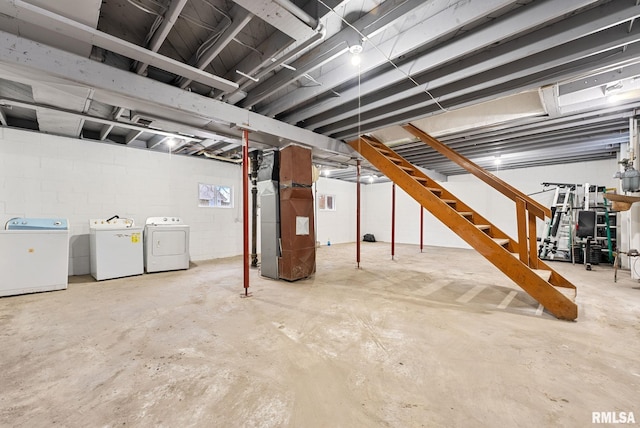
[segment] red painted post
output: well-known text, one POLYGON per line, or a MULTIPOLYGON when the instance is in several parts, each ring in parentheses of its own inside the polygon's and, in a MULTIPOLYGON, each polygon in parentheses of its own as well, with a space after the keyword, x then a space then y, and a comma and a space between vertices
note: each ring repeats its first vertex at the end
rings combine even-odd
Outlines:
POLYGON ((242 197, 243 205, 243 273, 245 296, 248 296, 249 280, 249 200, 248 196, 249 192, 249 173, 248 166, 249 158, 248 154, 249 138, 249 131, 245 129, 243 132, 242 169, 243 179, 242 183, 243 193, 242 197))
POLYGON ((396 187, 395 183, 393 183, 392 188, 392 217, 391 222, 392 220, 391 231, 391 254, 392 260, 394 259, 395 251, 395 207, 396 191, 396 187))
POLYGON ((359 268, 361 259, 360 255, 361 247, 360 249, 361 243, 360 215, 361 201, 361 185, 360 181, 361 171, 361 162, 358 158, 356 168, 357 168, 356 201, 356 255, 357 267, 359 268))
POLYGON ((424 222, 424 209, 421 205, 420 207, 420 251, 422 254, 423 250, 423 240, 424 222))

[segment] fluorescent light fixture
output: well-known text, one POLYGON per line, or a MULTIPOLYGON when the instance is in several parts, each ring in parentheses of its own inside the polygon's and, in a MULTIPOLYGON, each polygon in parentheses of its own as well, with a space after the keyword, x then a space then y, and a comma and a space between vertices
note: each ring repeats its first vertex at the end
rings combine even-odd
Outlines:
POLYGON ((255 82, 257 82, 260 80, 257 78, 255 78, 245 73, 238 70, 236 70, 236 73, 255 82))
POLYGON ((495 165, 499 165, 501 164, 501 160, 500 155, 497 155, 494 157, 494 161, 495 165))
POLYGON ((611 93, 620 91, 623 87, 624 86, 622 81, 618 80, 619 81, 611 82, 605 85, 604 90, 604 94, 606 95, 611 93))

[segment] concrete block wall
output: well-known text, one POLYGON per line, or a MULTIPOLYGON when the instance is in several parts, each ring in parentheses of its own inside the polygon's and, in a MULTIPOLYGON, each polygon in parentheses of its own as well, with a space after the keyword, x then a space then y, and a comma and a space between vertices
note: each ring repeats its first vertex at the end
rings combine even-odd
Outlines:
MULTIPOLYGON (((241 166, 228 163, 67 138, 8 128, 0 128, 0 226, 13 217, 64 217, 69 219, 71 228, 70 273, 76 275, 89 273, 89 218, 108 218, 114 214, 133 218, 141 226, 147 217, 169 215, 182 217, 191 227, 190 259, 197 261, 242 254, 241 166), (234 208, 198 208, 198 183, 226 185, 234 188, 234 208)), ((542 190, 541 182, 587 182, 616 188, 619 182, 611 177, 619 168, 615 159, 600 161, 501 171, 497 175, 527 194, 542 190)), ((356 184, 322 177, 315 183, 316 192, 336 195, 336 211, 317 211, 317 239, 321 244, 355 242, 356 184)), ((451 176, 442 185, 512 236, 516 235, 514 204, 470 175, 451 176)), ((373 233, 379 241, 390 241, 391 199, 391 183, 362 185, 362 234, 373 233)), ((398 243, 419 244, 419 205, 397 187, 396 238, 398 243)), ((424 245, 469 248, 465 243, 430 214, 424 211, 424 245)), ((548 206, 553 194, 549 192, 533 197, 548 206)))
POLYGON ((62 217, 70 220, 70 275, 89 274, 89 218, 106 218, 116 215, 134 218, 137 225, 143 225, 148 216, 181 216, 191 227, 190 255, 193 261, 203 260, 242 254, 241 166, 228 163, 80 140, 0 127, 0 225, 13 217, 62 217), (225 185, 234 187, 234 208, 198 208, 198 183, 225 185))

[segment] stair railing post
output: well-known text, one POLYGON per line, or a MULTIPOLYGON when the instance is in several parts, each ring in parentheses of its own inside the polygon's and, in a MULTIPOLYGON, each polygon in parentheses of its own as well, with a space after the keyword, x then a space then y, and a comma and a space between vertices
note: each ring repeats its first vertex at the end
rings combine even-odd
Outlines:
POLYGON ((526 202, 522 199, 516 196, 516 215, 517 219, 518 241, 518 246, 519 260, 528 265, 529 265, 529 259, 527 237, 527 225, 526 206, 526 202))
POLYGON ((528 224, 529 246, 529 267, 533 269, 537 269, 539 265, 538 260, 539 262, 537 247, 537 227, 536 229, 537 221, 537 216, 530 211, 528 213, 528 224))

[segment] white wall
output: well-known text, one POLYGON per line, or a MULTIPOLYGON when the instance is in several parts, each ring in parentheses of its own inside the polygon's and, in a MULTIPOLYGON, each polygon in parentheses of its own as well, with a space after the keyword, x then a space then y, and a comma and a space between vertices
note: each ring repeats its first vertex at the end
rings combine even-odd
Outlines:
MULTIPOLYGON (((618 187, 618 180, 611 177, 619 168, 616 159, 501 171, 497 172, 498 177, 527 194, 543 191, 542 182, 587 183, 610 187, 618 187)), ((482 215, 509 235, 516 238, 515 204, 470 174, 449 177, 449 181, 440 184, 473 209, 482 215)), ((363 186, 363 233, 373 233, 378 241, 391 241, 391 182, 363 186)), ((396 243, 419 244, 419 224, 420 216, 419 205, 400 188, 396 186, 396 243)), ((424 245, 466 248, 470 247, 430 214, 425 211, 424 218, 424 245)), ((550 206, 553 196, 553 191, 531 196, 546 206, 550 206)), ((541 224, 537 234, 541 236, 541 224)))
MULTIPOLYGON (((106 218, 115 214, 133 218, 141 226, 147 217, 169 215, 182 217, 191 227, 191 259, 195 261, 242 254, 241 166, 227 163, 79 140, 0 127, 0 225, 13 217, 63 217, 69 219, 71 228, 70 275, 89 274, 89 218, 106 218), (233 209, 198 207, 197 186, 199 182, 233 186, 235 194, 235 205, 233 209)), ((526 193, 541 191, 541 182, 591 183, 616 188, 619 182, 611 177, 618 169, 617 160, 613 160, 499 171, 498 176, 526 193)), ((332 243, 354 242, 355 236, 356 184, 321 177, 316 184, 317 192, 336 195, 336 211, 317 211, 317 239, 324 246, 330 238, 332 243)), ((512 236, 516 235, 514 204, 471 175, 452 176, 442 185, 474 209, 512 236)), ((373 233, 378 241, 391 241, 391 183, 362 185, 362 234, 373 233)), ((419 244, 419 205, 397 187, 396 238, 397 243, 419 244)), ((429 245, 466 248, 466 244, 425 210, 424 217, 424 244, 429 245)), ((534 197, 547 206, 551 203, 552 191, 534 197)))
POLYGON ((191 227, 190 255, 193 261, 236 255, 242 253, 241 166, 215 161, 54 136, 0 127, 0 225, 13 217, 60 217, 69 219, 71 228, 70 275, 89 274, 89 218, 106 218, 116 215, 134 218, 137 225, 143 225, 148 216, 181 216, 191 227), (235 208, 198 208, 198 182, 232 186, 235 194, 235 208))
POLYGON ((332 244, 337 243, 341 243, 354 242, 356 238, 356 184, 328 178, 320 177, 315 184, 315 188, 316 194, 326 194, 335 196, 335 211, 322 210, 316 209, 316 215, 317 239, 322 245, 326 245, 329 240, 332 244))

